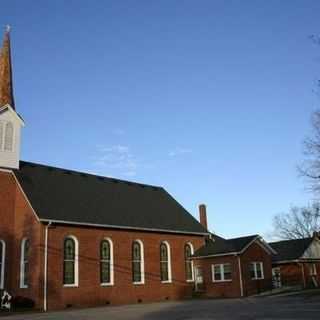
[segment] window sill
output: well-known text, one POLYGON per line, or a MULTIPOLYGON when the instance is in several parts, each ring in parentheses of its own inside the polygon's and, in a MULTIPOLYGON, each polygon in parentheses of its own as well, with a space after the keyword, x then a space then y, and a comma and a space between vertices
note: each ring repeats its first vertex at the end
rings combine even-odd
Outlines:
POLYGON ((77 284, 64 284, 63 287, 68 288, 76 288, 80 286, 77 284))
POLYGON ((189 279, 187 280, 186 281, 186 282, 191 283, 195 282, 194 281, 193 279, 189 279))
POLYGON ((143 282, 133 282, 133 285, 144 285, 145 284, 144 280, 143 282))
POLYGON ((214 280, 211 282, 216 283, 221 283, 228 282, 232 282, 232 279, 228 280, 214 280))
POLYGON ((112 286, 115 284, 113 283, 101 283, 100 286, 103 287, 107 287, 112 286))
POLYGON ((26 285, 20 285, 20 287, 18 288, 23 289, 27 289, 30 287, 26 285))
POLYGON ((162 284, 168 284, 172 283, 172 280, 168 280, 164 281, 161 281, 162 284))
POLYGON ((265 279, 263 278, 251 278, 252 281, 263 280, 265 279))

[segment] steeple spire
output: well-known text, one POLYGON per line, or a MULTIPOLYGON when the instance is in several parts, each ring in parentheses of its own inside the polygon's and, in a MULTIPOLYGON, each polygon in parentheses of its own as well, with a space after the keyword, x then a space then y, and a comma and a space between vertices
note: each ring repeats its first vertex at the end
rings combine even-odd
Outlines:
POLYGON ((12 69, 11 60, 10 37, 10 26, 7 26, 4 35, 3 44, 0 53, 0 107, 5 106, 3 105, 9 104, 14 110, 15 108, 12 83, 12 69))

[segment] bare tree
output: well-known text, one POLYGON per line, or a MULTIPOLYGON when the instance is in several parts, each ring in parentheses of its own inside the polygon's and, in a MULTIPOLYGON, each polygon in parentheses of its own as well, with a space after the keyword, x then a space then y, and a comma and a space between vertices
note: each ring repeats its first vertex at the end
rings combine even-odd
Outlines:
POLYGON ((281 239, 297 239, 309 237, 313 236, 313 232, 318 232, 320 229, 320 203, 314 203, 313 205, 306 207, 292 207, 288 213, 281 213, 276 215, 273 220, 274 234, 277 237, 281 239))
POLYGON ((307 179, 307 182, 311 189, 318 198, 320 194, 320 111, 315 111, 313 114, 311 124, 312 122, 313 136, 305 139, 304 144, 304 151, 305 159, 303 163, 298 168, 301 175, 307 179))

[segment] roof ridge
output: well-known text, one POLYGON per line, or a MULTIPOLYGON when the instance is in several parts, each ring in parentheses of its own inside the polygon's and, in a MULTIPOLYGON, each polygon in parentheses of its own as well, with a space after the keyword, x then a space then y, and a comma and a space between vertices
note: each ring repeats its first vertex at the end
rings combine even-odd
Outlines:
POLYGON ((128 183, 133 184, 139 186, 143 186, 153 188, 161 189, 165 190, 162 186, 146 184, 133 181, 104 176, 82 171, 71 169, 59 167, 49 165, 38 163, 27 161, 20 160, 20 164, 24 164, 26 165, 43 167, 52 169, 60 171, 68 171, 77 174, 82 175, 84 174, 93 177, 97 178, 101 178, 119 181, 117 182, 128 184, 128 183))
POLYGON ((241 239, 248 238, 252 238, 260 236, 257 234, 253 234, 255 235, 251 235, 238 237, 227 239, 225 240, 229 241, 241 239))
POLYGON ((268 242, 268 244, 273 245, 271 244, 276 244, 288 242, 298 241, 309 240, 314 239, 311 237, 305 237, 307 238, 291 239, 283 240, 271 242, 268 242))

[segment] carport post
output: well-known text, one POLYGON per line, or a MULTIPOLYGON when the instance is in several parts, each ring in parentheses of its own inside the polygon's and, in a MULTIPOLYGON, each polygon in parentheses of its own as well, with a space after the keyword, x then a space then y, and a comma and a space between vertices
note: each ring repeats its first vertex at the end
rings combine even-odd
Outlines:
POLYGON ((241 296, 242 298, 244 294, 243 291, 243 286, 242 271, 241 264, 240 255, 237 256, 238 260, 239 274, 240 288, 241 296))

